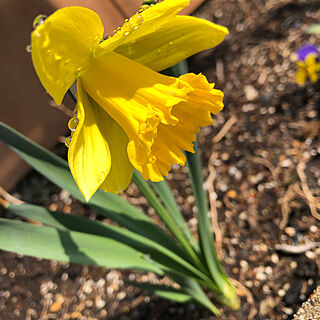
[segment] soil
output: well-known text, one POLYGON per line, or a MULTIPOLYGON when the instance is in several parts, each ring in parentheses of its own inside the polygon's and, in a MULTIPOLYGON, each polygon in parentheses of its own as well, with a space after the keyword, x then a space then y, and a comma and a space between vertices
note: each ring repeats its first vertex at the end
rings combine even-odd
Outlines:
MULTIPOLYGON (((320 148, 320 82, 299 87, 295 82, 294 52, 302 45, 309 43, 320 45, 320 36, 306 34, 306 26, 320 21, 320 1, 221 0, 205 2, 194 15, 229 27, 230 35, 218 48, 201 53, 189 60, 190 71, 204 74, 225 93, 225 108, 216 118, 215 125, 202 129, 199 139, 204 175, 209 193, 212 216, 217 216, 219 223, 213 225, 217 239, 217 247, 226 270, 237 288, 241 299, 241 310, 234 311, 221 307, 221 319, 291 319, 301 304, 319 284, 320 248, 313 244, 320 241, 320 221, 315 218, 315 202, 320 200, 320 172, 319 168, 320 148), (303 246, 301 252, 295 252, 303 246)), ((23 319, 177 319, 217 319, 206 310, 193 304, 182 305, 153 296, 124 284, 124 279, 159 282, 155 275, 62 263, 27 257, 2 251, 0 255, 0 320, 23 319)), ((76 201, 66 192, 53 185, 34 171, 30 171, 11 193, 27 202, 44 205, 51 209, 98 219, 96 213, 76 201)), ((196 233, 194 201, 185 168, 174 167, 168 179, 174 190, 176 198, 192 232, 196 233)), ((154 211, 150 209, 133 184, 123 196, 155 218, 154 211)), ((65 157, 67 151, 63 145, 58 145, 55 152, 65 157)), ((0 215, 12 217, 9 212, 2 210, 0 215)))

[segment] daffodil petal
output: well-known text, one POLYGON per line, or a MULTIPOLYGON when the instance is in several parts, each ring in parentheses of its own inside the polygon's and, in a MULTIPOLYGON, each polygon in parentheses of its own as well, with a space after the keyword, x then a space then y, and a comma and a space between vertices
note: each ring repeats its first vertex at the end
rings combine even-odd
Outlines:
POLYGON ((180 103, 173 107, 172 113, 180 120, 176 126, 160 124, 157 131, 157 135, 155 139, 151 150, 154 160, 146 165, 141 165, 136 168, 142 172, 143 178, 147 180, 158 181, 163 181, 163 176, 167 176, 173 164, 184 165, 186 160, 183 150, 194 152, 194 148, 193 143, 196 139, 196 135, 200 131, 200 127, 204 127, 213 123, 211 113, 216 114, 222 110, 223 106, 223 93, 219 90, 213 89, 213 84, 209 84, 205 77, 201 74, 197 75, 191 73, 180 76, 180 79, 190 84, 195 89, 187 94, 188 100, 180 103))
POLYGON ((68 160, 71 172, 80 190, 87 201, 88 201, 104 181, 109 173, 111 166, 111 155, 108 143, 102 134, 108 129, 104 121, 109 119, 105 113, 88 95, 83 88, 79 79, 77 88, 78 94, 78 100, 76 108, 79 122, 77 127, 73 134, 68 153, 68 160))
POLYGON ((135 42, 136 40, 149 34, 153 35, 164 25, 174 18, 181 10, 189 5, 190 1, 188 0, 165 0, 156 4, 141 12, 139 12, 130 18, 129 21, 125 22, 121 29, 111 37, 101 43, 100 44, 97 50, 97 55, 104 54, 114 50, 116 48, 122 44, 135 42))
POLYGON ((58 10, 47 18, 42 25, 37 26, 32 33, 31 38, 32 58, 35 69, 42 84, 58 105, 61 104, 63 97, 68 89, 79 75, 89 66, 90 59, 103 36, 104 28, 98 15, 94 12, 86 8, 78 7, 69 7, 58 10))
POLYGON ((171 113, 172 108, 179 103, 187 100, 187 94, 195 89, 187 82, 175 78, 162 75, 117 53, 111 53, 109 54, 95 57, 92 61, 90 68, 81 78, 84 88, 93 99, 122 127, 129 137, 128 152, 130 162, 136 167, 152 161, 153 156, 150 151, 155 138, 157 134, 157 129, 160 123, 175 126, 179 120, 171 113))
POLYGON ((105 180, 100 187, 103 191, 114 193, 120 193, 127 188, 132 178, 133 172, 133 167, 128 158, 127 149, 128 141, 128 137, 124 130, 104 111, 99 107, 102 113, 104 113, 103 123, 105 127, 105 130, 103 130, 103 134, 104 138, 108 141, 109 146, 111 155, 111 168, 105 180))
POLYGON ((178 16, 169 21, 154 33, 145 35, 141 37, 137 38, 135 42, 124 43, 117 47, 115 51, 148 67, 154 70, 159 71, 163 70, 183 60, 196 53, 216 46, 223 41, 225 37, 228 33, 228 29, 224 27, 196 17, 178 16))

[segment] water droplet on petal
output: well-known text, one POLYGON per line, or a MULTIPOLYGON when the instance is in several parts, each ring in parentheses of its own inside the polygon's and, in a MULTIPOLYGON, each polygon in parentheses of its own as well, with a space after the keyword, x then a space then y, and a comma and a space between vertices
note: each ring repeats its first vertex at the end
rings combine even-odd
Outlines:
POLYGON ((143 22, 143 16, 139 14, 137 15, 136 16, 135 20, 136 24, 140 24, 139 25, 143 22))
POLYGON ((71 131, 75 131, 76 128, 79 123, 79 119, 75 117, 73 118, 71 118, 68 123, 68 127, 71 131))
POLYGON ((71 136, 70 136, 66 138, 65 141, 65 145, 68 149, 71 143, 71 139, 72 140, 71 136))
POLYGON ((43 24, 47 17, 46 15, 41 14, 39 15, 34 19, 33 23, 33 27, 34 29, 38 27, 39 25, 43 24))
POLYGON ((105 180, 106 174, 105 172, 101 172, 98 178, 98 183, 100 184, 105 180))
POLYGON ((29 53, 33 52, 32 51, 31 45, 30 44, 26 46, 26 51, 29 53))

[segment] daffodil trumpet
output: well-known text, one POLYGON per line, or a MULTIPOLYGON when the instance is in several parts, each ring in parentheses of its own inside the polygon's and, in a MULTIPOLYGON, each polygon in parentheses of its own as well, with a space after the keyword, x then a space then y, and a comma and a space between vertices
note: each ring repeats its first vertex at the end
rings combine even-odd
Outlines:
POLYGON ((58 105, 62 103, 63 97, 72 84, 77 80, 77 102, 73 117, 68 124, 72 134, 65 143, 69 146, 68 159, 71 172, 80 190, 88 202, 98 188, 111 193, 119 193, 127 187, 131 180, 134 168, 141 172, 144 179, 154 181, 162 181, 173 164, 184 165, 186 160, 183 150, 193 152, 193 143, 200 128, 212 124, 211 114, 217 114, 223 107, 223 93, 217 89, 201 74, 188 73, 176 78, 157 73, 198 52, 218 45, 229 32, 225 27, 198 18, 176 15, 189 4, 189 0, 165 0, 153 6, 143 5, 140 11, 129 19, 108 38, 103 38, 104 28, 98 15, 89 9, 81 7, 69 7, 58 10, 44 20, 38 19, 31 38, 31 50, 34 67, 42 84, 58 105))

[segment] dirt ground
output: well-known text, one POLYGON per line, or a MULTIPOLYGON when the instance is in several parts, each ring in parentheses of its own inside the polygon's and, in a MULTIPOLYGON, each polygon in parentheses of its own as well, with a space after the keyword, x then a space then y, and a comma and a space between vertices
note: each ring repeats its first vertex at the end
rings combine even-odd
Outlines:
MULTIPOLYGON (((194 14, 228 27, 231 35, 217 49, 204 52, 189 60, 190 72, 203 73, 225 93, 225 109, 217 116, 214 126, 202 129, 199 141, 212 215, 218 217, 219 224, 213 224, 217 240, 217 247, 227 272, 238 289, 241 300, 241 310, 233 311, 221 307, 222 315, 219 319, 290 319, 319 283, 320 248, 313 244, 320 241, 320 221, 316 219, 315 203, 320 198, 320 140, 320 82, 299 87, 295 82, 294 52, 303 44, 312 43, 320 46, 320 36, 308 35, 305 31, 307 26, 320 20, 320 1, 228 0, 208 0, 194 14)), ((124 284, 124 279, 159 282, 154 275, 61 263, 0 252, 0 319, 101 319, 180 320, 217 319, 206 310, 192 304, 182 305, 147 294, 124 284)), ((79 203, 33 171, 23 178, 12 193, 25 201, 44 205, 52 209, 99 219, 94 212, 79 203)), ((176 198, 192 231, 196 234, 196 222, 194 212, 194 201, 185 168, 174 167, 168 179, 175 191, 176 198)), ((156 219, 153 211, 132 184, 123 196, 156 219)), ((55 151, 65 157, 67 149, 60 144, 55 151)), ((0 215, 12 216, 2 209, 0 215)))

